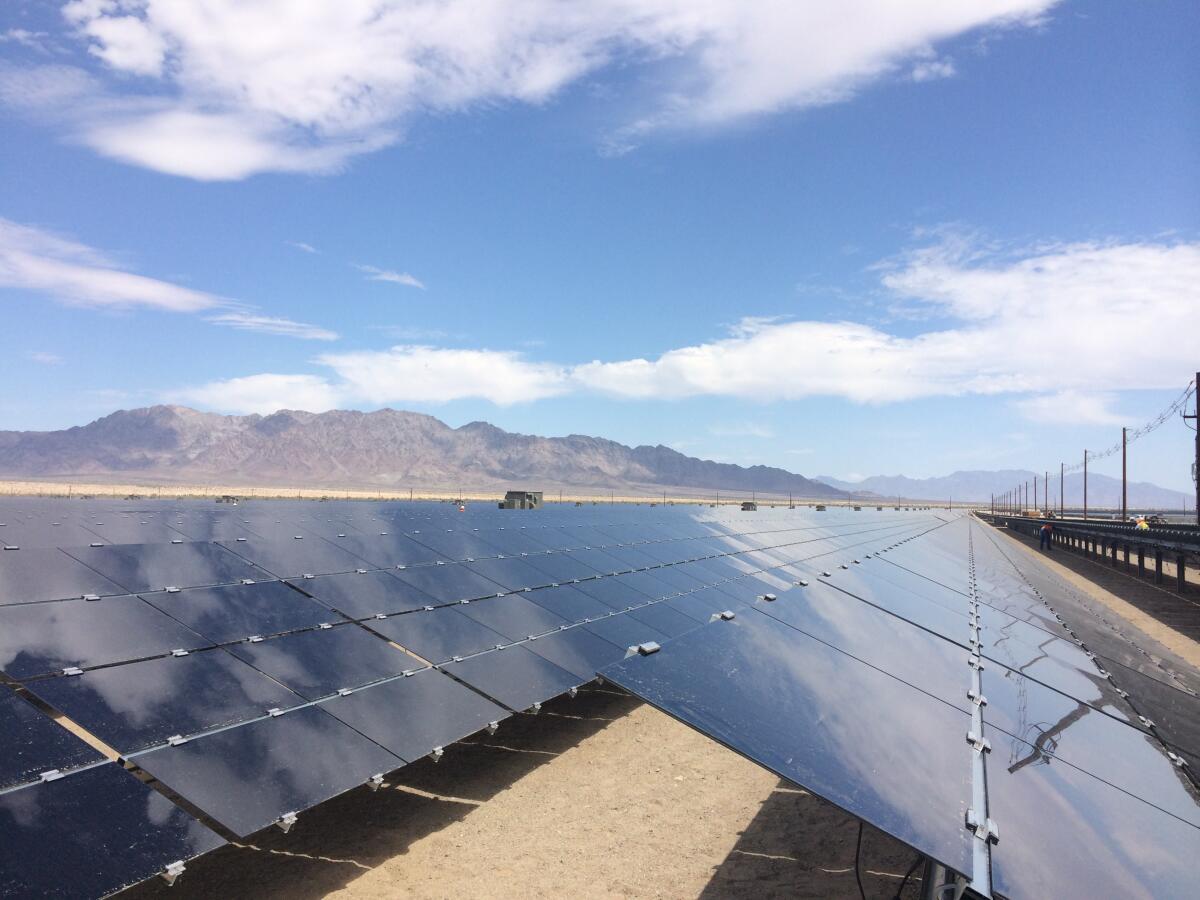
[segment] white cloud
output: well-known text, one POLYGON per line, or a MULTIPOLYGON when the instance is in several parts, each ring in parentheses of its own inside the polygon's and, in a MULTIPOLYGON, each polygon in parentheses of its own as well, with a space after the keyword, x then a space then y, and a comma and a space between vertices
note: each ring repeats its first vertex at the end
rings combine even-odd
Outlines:
POLYGON ((15 44, 44 53, 48 53, 46 39, 50 36, 45 32, 33 32, 25 29, 11 28, 0 34, 0 44, 7 43, 15 44))
MULTIPOLYGON (((889 403, 921 398, 972 395, 1014 395, 1027 416, 1040 421, 1114 423, 1106 396, 1094 394, 1096 385, 1119 385, 1122 390, 1178 388, 1194 370, 1194 349, 1189 342, 1163 340, 1162 336, 1192 334, 1196 310, 1200 308, 1200 243, 1075 243, 1005 251, 951 234, 885 265, 880 276, 885 290, 924 314, 915 321, 937 323, 908 334, 860 323, 746 318, 732 327, 728 337, 664 352, 656 358, 590 362, 580 365, 533 361, 516 352, 401 346, 388 350, 322 355, 315 361, 331 371, 323 383, 347 404, 438 403, 471 397, 506 405, 590 390, 623 398, 660 400, 715 395, 763 403, 825 395, 862 403, 889 403)), ((741 434, 754 434, 753 422, 718 425, 741 434)))
POLYGON ((399 272, 383 269, 368 265, 355 264, 352 266, 367 275, 367 280, 399 284, 424 290, 425 284, 407 272, 399 272))
POLYGON ((482 398, 499 405, 533 401, 566 393, 571 387, 568 370, 553 364, 530 362, 517 352, 436 348, 425 346, 397 346, 385 351, 366 351, 322 355, 317 362, 331 368, 340 380, 339 388, 346 395, 371 404, 415 402, 441 403, 466 398, 482 398))
POLYGON ((140 308, 179 313, 213 313, 207 321, 239 329, 306 339, 335 340, 337 333, 313 325, 262 315, 247 305, 213 294, 195 290, 127 271, 98 250, 48 231, 0 218, 0 287, 25 290, 45 295, 65 304, 100 309, 129 309, 140 308))
POLYGON ((320 377, 307 375, 260 374, 214 382, 178 391, 171 395, 172 401, 241 414, 268 414, 284 408, 320 412, 337 408, 340 398, 336 390, 320 377))
POLYGON ((953 60, 947 58, 924 60, 915 63, 910 73, 911 79, 916 82, 921 82, 952 77, 956 74, 956 68, 953 60))
POLYGON ((976 0, 966 4, 935 0, 852 0, 836 5, 765 0, 521 0, 341 0, 337 3, 301 3, 294 0, 188 0, 79 0, 63 7, 75 34, 117 77, 107 79, 106 99, 63 111, 78 138, 106 155, 161 171, 203 179, 236 179, 260 172, 331 171, 356 154, 395 142, 416 116, 507 102, 542 104, 582 77, 609 67, 640 67, 659 88, 654 96, 622 98, 624 123, 606 141, 611 150, 626 151, 645 133, 664 128, 710 127, 751 116, 842 100, 873 79, 891 75, 913 60, 932 73, 938 64, 926 61, 934 44, 974 30, 1031 23, 1057 0, 976 0), (137 99, 116 113, 112 99, 123 91, 137 99), (120 77, 142 79, 133 87, 120 77))
POLYGON ((288 241, 285 243, 308 254, 316 254, 319 252, 316 248, 309 244, 304 242, 288 241))
POLYGON ((248 331, 299 338, 309 340, 333 341, 338 339, 338 333, 320 327, 283 318, 270 317, 241 312, 230 312, 207 318, 209 322, 248 331))
POLYGON ((775 436, 774 430, 768 426, 752 422, 725 422, 712 425, 708 428, 711 435, 726 437, 749 437, 765 439, 769 439, 775 436))
POLYGON ((32 351, 27 354, 29 359, 35 362, 46 365, 59 365, 64 361, 62 357, 54 353, 38 351, 32 351))
POLYGON ((1037 395, 1016 401, 1016 405, 1028 419, 1041 423, 1057 425, 1115 425, 1128 424, 1110 408, 1116 399, 1111 393, 1103 394, 1089 393, 1076 390, 1067 390, 1048 394, 1037 395))

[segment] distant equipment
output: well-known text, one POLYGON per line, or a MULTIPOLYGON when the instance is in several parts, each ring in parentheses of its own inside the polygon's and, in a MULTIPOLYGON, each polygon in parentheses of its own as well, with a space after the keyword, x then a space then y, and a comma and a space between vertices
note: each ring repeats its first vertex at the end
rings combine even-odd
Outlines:
POLYGON ((216 503, 227 503, 235 505, 239 504, 239 497, 232 495, 222 495, 216 499, 216 503))
POLYGON ((508 491, 503 501, 498 504, 499 509, 539 509, 543 504, 543 491, 508 491))
POLYGON ((742 511, 757 511, 758 507, 756 502, 752 501, 744 501, 741 505, 742 511))
POLYGON ((823 505, 816 505, 815 509, 817 510, 815 511, 825 511, 827 506, 823 505))

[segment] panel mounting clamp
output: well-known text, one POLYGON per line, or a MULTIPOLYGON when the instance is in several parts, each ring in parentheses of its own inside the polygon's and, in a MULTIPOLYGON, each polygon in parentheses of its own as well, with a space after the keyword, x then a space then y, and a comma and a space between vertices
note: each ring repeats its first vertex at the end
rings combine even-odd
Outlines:
POLYGON ((189 739, 179 734, 174 734, 176 735, 169 736, 166 741, 169 746, 178 746, 188 742, 189 739))
POLYGON ((382 786, 384 777, 382 773, 376 773, 369 778, 366 783, 369 788, 373 791, 378 791, 382 786))
POLYGON ((289 832, 297 820, 297 814, 294 812, 286 812, 276 820, 275 825, 281 829, 285 833, 289 832))
POLYGON ((66 676, 78 676, 83 674, 83 669, 76 666, 62 668, 62 674, 66 676))
POLYGON ((974 833, 976 837, 990 843, 997 843, 999 839, 998 826, 990 817, 981 823, 974 808, 968 808, 965 815, 965 826, 974 833))
POLYGON ((39 777, 40 781, 44 783, 57 780, 63 778, 63 773, 58 769, 51 769, 41 773, 39 777))
POLYGON ((724 610, 724 611, 713 613, 710 618, 710 622, 719 620, 726 621, 733 620, 737 615, 731 610, 724 610))
POLYGON ((159 874, 159 875, 169 886, 173 886, 178 877, 185 871, 185 863, 181 860, 169 862, 159 874))
POLYGON ((983 752, 987 752, 991 750, 991 745, 989 740, 973 731, 966 732, 966 739, 976 751, 983 752))

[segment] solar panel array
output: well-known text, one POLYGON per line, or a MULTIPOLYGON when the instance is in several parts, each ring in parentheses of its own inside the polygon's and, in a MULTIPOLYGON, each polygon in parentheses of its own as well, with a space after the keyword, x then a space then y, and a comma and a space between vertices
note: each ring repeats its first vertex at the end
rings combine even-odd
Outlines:
POLYGON ((841 806, 971 880, 973 890, 1013 896, 1066 896, 1061 886, 1119 888, 1123 896, 1178 894, 1200 843, 1197 795, 1160 737, 975 523, 918 511, 702 510, 666 507, 554 507, 533 513, 398 503, 262 501, 234 507, 196 502, 12 500, 0 508, 0 669, 9 683, 0 698, 0 892, 89 897, 120 889, 274 823, 287 828, 305 809, 385 774, 593 680, 598 672, 724 743, 841 806), (111 749, 114 762, 64 726, 82 729, 111 749))

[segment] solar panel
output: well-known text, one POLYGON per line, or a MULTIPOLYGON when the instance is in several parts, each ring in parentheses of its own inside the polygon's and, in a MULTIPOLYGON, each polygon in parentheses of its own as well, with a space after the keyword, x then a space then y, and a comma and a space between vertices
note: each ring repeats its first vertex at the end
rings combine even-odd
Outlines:
POLYGON ((594 679, 600 669, 623 658, 626 648, 613 643, 583 627, 575 627, 544 635, 528 641, 522 646, 578 677, 581 684, 594 679))
POLYGON ((366 561, 331 542, 315 536, 297 539, 294 535, 291 539, 267 540, 225 541, 212 546, 222 546, 266 571, 279 578, 292 578, 310 574, 329 574, 354 571, 367 565, 366 561))
POLYGON ((463 564, 448 564, 442 565, 422 566, 396 571, 396 577, 432 598, 435 603, 443 604, 492 596, 505 591, 502 586, 478 574, 463 564))
POLYGON ((68 552, 76 559, 133 593, 164 590, 170 587, 191 587, 235 583, 247 579, 257 580, 269 577, 266 573, 223 549, 221 545, 199 542, 113 545, 99 547, 71 548, 68 552))
POLYGON ((524 711, 577 687, 592 678, 582 678, 565 670, 532 652, 523 645, 517 645, 444 664, 443 670, 514 711, 524 711))
POLYGON ((673 640, 657 653, 635 656, 602 670, 601 675, 779 775, 814 792, 955 871, 968 875, 972 870, 972 837, 962 826, 971 794, 971 760, 965 740, 971 716, 755 610, 730 620, 711 623, 673 640))
POLYGON ((510 643, 504 636, 451 607, 442 607, 427 611, 420 611, 367 622, 370 628, 419 657, 431 663, 439 663, 457 656, 465 656, 492 648, 498 645, 510 643))
POLYGON ((589 619, 607 615, 611 612, 611 608, 569 585, 561 585, 536 590, 523 595, 529 602, 536 604, 569 622, 576 623, 589 619))
POLYGON ((284 582, 270 581, 206 588, 187 589, 177 592, 148 594, 145 598, 149 603, 217 643, 236 641, 255 636, 265 636, 343 620, 341 616, 314 601, 284 582))
POLYGON ((370 686, 323 704, 323 709, 406 761, 414 761, 508 717, 510 713, 436 669, 423 669, 409 676, 370 686))
POLYGON ((403 761, 320 708, 310 706, 214 733, 136 756, 136 764, 234 833, 243 837, 328 799, 366 783, 373 776, 399 768, 403 761))
POLYGON ((515 594, 481 600, 459 607, 458 612, 502 635, 510 641, 516 641, 557 629, 568 624, 567 620, 526 599, 532 594, 515 594))
POLYGON ((240 643, 230 647, 229 652, 280 682, 303 697, 310 700, 420 667, 422 663, 365 629, 353 624, 288 634, 259 642, 240 643))
POLYGON ((124 754, 167 741, 175 735, 188 735, 264 715, 272 708, 286 708, 303 702, 300 697, 221 649, 193 653, 180 657, 167 657, 88 671, 80 675, 56 677, 28 684, 30 691, 124 754))
POLYGON ((0 833, 3 837, 3 851, 0 855, 0 895, 7 897, 95 898, 113 893, 164 871, 171 863, 184 862, 224 844, 223 839, 115 764, 107 763, 57 779, 0 794, 0 833))
POLYGON ((58 549, 20 549, 0 551, 0 606, 4 605, 82 597, 86 595, 104 596, 126 593, 121 587, 58 549))
POLYGON ((39 779, 42 774, 53 771, 63 771, 104 760, 102 755, 9 689, 0 687, 0 790, 39 779))

